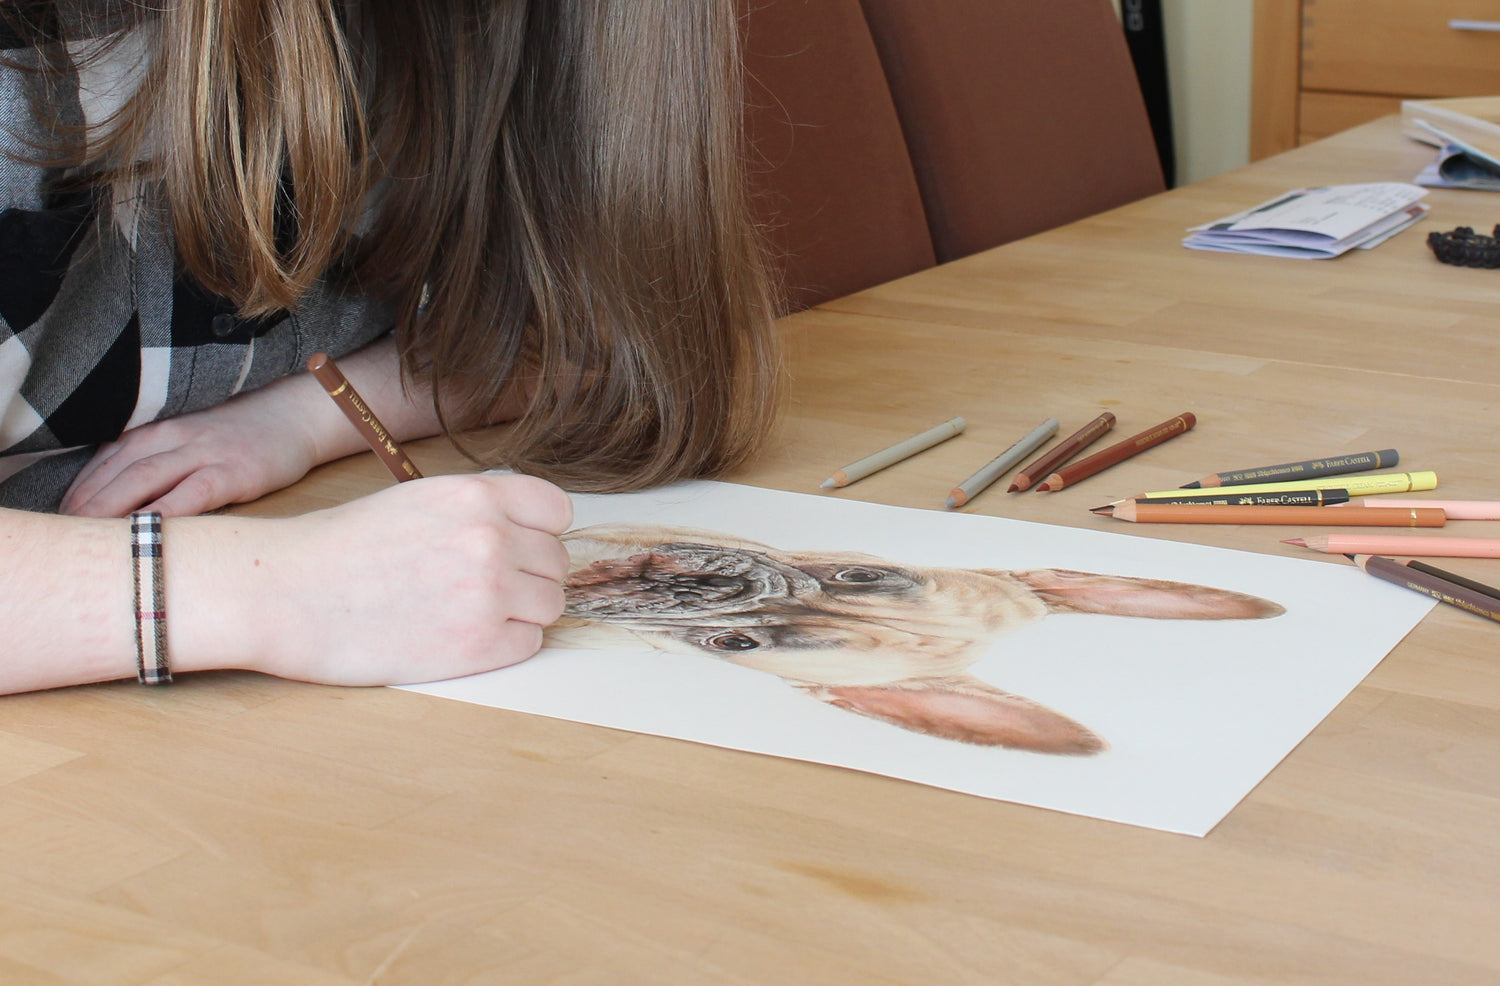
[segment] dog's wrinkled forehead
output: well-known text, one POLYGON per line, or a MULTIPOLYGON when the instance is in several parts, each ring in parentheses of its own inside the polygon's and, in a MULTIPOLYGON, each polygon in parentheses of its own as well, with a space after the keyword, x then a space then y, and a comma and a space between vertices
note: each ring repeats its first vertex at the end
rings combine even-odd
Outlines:
POLYGON ((825 608, 830 596, 897 595, 918 589, 919 579, 893 566, 852 560, 795 565, 756 550, 688 542, 664 543, 624 557, 599 560, 570 574, 567 585, 569 614, 579 618, 660 625, 707 620, 722 624, 737 615, 753 617, 757 622, 773 616, 784 618, 825 608))

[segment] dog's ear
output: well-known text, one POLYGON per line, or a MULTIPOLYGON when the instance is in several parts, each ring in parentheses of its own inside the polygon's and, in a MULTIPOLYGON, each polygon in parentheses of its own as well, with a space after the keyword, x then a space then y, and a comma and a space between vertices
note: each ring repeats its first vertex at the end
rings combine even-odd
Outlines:
POLYGON ((997 746, 1056 754, 1094 754, 1106 748, 1104 742, 1084 726, 1029 699, 1007 693, 965 674, 870 685, 821 685, 794 683, 805 693, 831 705, 919 733, 978 745, 997 746))
POLYGON ((1255 619, 1279 616, 1285 608, 1269 600, 1239 592, 1200 585, 1170 581, 1096 574, 1057 569, 1038 569, 1007 573, 1032 589, 1052 613, 1085 613, 1169 619, 1217 620, 1222 619, 1255 619))

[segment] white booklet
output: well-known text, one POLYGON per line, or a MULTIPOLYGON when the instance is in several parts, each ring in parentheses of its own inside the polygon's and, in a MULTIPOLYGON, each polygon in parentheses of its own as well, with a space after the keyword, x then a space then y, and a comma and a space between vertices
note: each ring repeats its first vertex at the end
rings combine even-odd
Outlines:
POLYGON ((1189 230, 1184 246, 1197 249, 1301 258, 1331 259, 1357 247, 1370 248, 1418 221, 1430 208, 1419 200, 1428 192, 1415 184, 1386 182, 1297 189, 1245 211, 1189 230))

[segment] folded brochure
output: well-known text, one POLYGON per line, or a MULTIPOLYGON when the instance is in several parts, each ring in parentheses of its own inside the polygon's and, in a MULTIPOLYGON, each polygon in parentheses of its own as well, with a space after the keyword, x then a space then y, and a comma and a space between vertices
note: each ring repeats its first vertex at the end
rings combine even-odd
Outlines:
POLYGON ((1333 258, 1357 247, 1370 248, 1419 220, 1430 208, 1419 201, 1428 191, 1411 183, 1385 182, 1298 189, 1234 215, 1191 229, 1182 244, 1197 249, 1301 258, 1333 258))

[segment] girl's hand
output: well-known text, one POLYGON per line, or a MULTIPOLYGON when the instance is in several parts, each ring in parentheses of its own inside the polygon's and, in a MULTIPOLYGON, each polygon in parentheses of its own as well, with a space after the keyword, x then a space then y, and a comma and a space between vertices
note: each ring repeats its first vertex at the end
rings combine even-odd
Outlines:
POLYGON ((72 484, 59 507, 60 513, 96 517, 119 517, 138 509, 154 509, 168 516, 195 515, 231 503, 246 502, 295 482, 321 461, 315 428, 332 420, 333 427, 353 430, 345 419, 330 420, 328 412, 339 413, 315 382, 304 375, 285 379, 212 408, 150 423, 127 431, 116 441, 101 447, 72 484))
POLYGON ((182 519, 167 526, 165 563, 169 642, 174 668, 243 667, 293 679, 344 685, 400 684, 461 676, 508 665, 530 657, 541 645, 543 628, 562 615, 568 556, 558 537, 571 524, 571 502, 561 489, 535 478, 510 475, 438 476, 400 484, 358 501, 295 518, 264 520, 224 517, 182 519))

